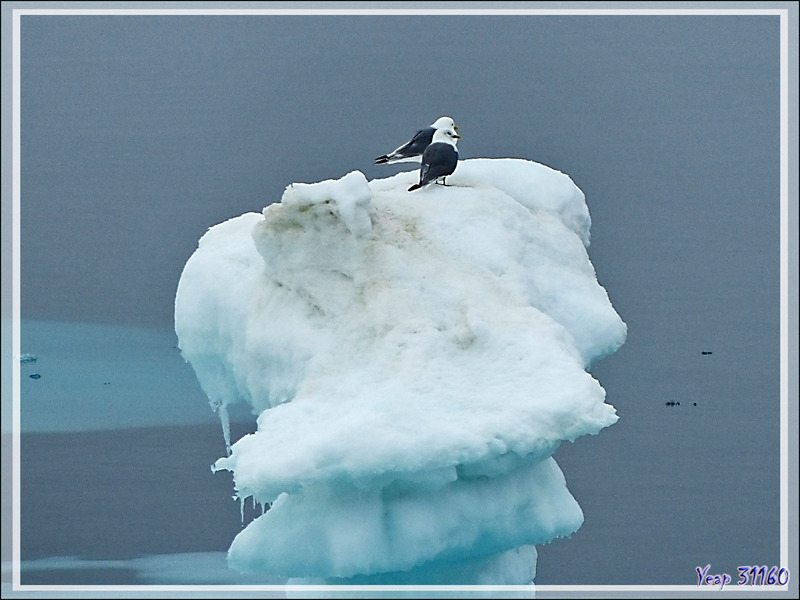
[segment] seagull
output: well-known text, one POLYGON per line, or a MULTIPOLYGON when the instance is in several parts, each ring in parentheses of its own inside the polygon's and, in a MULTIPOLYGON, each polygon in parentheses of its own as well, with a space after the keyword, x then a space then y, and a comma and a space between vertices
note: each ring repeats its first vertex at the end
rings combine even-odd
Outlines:
POLYGON ((441 117, 429 126, 416 132, 410 141, 399 147, 391 153, 377 157, 374 161, 375 164, 391 164, 401 162, 419 162, 421 156, 425 149, 431 142, 434 132, 439 129, 448 128, 458 131, 458 128, 451 117, 441 117))
POLYGON ((446 186, 445 179, 454 172, 458 161, 458 152, 456 146, 457 141, 460 137, 453 128, 438 129, 433 135, 432 142, 425 150, 422 156, 419 183, 413 185, 407 190, 410 192, 432 183, 440 183, 446 186))

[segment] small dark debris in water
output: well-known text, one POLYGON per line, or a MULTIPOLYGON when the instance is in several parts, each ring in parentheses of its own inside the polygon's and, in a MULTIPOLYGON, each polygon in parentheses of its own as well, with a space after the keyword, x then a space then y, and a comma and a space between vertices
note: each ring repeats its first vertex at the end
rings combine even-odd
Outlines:
POLYGON ((668 401, 664 404, 667 406, 679 406, 680 404, 680 402, 672 401, 668 401))
POLYGON ((103 385, 110 385, 110 382, 104 382, 103 385))
POLYGON ((710 351, 709 351, 702 351, 701 354, 704 355, 710 355, 714 353, 710 351))
POLYGON ((35 373, 28 376, 32 379, 40 379, 41 377, 41 375, 37 373, 35 373))
POLYGON ((693 406, 697 406, 697 403, 695 402, 694 401, 693 406))

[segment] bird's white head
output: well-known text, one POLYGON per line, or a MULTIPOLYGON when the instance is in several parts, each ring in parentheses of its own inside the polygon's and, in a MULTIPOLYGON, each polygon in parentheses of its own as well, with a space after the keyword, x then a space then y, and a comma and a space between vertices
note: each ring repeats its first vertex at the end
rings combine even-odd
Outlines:
POLYGON ((455 129, 451 128, 445 128, 441 129, 437 129, 433 134, 432 143, 442 142, 443 143, 448 143, 456 147, 457 141, 461 136, 456 133, 455 129))
POLYGON ((443 116, 436 120, 431 126, 435 129, 442 129, 449 128, 457 131, 458 127, 454 121, 451 117, 443 116))

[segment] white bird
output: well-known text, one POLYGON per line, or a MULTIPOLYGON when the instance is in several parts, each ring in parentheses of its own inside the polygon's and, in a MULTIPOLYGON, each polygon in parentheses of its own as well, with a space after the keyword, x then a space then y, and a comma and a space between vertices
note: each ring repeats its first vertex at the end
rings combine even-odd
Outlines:
POLYGON ((410 140, 390 153, 377 157, 374 161, 375 164, 391 164, 401 162, 419 162, 423 152, 431 143, 433 135, 436 130, 448 128, 457 131, 458 129, 454 121, 451 117, 441 117, 426 128, 418 130, 410 140))
POLYGON ((454 172, 458 161, 458 151, 456 147, 457 140, 461 138, 453 128, 436 130, 432 137, 432 142, 422 154, 419 183, 413 185, 407 190, 410 192, 432 183, 440 183, 446 186, 445 179, 454 172))

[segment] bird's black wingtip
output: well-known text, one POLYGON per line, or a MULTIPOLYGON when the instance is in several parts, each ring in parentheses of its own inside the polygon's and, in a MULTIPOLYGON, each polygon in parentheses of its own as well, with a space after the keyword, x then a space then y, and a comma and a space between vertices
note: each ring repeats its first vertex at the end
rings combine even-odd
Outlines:
POLYGON ((384 164, 388 162, 388 156, 383 155, 385 156, 381 156, 374 159, 374 164, 384 164))
POLYGON ((418 189, 422 187, 422 185, 420 184, 415 184, 408 188, 408 192, 410 192, 418 189))

